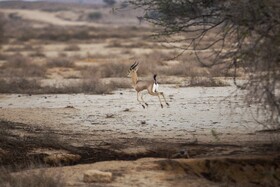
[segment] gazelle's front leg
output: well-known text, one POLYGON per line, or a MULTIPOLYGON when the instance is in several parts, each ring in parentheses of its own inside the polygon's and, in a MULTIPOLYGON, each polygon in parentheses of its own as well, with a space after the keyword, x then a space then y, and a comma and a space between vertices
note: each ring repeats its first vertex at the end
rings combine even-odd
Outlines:
POLYGON ((139 100, 140 92, 137 92, 137 101, 141 104, 144 109, 145 109, 145 105, 141 103, 140 98, 139 100))
POLYGON ((142 92, 140 95, 141 95, 141 99, 145 104, 148 108, 148 104, 144 101, 142 92))

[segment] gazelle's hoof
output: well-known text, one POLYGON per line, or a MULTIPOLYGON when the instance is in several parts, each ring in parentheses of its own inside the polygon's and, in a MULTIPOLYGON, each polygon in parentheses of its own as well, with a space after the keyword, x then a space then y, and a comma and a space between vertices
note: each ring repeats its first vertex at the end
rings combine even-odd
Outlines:
POLYGON ((163 108, 163 105, 161 103, 161 108, 163 108))
POLYGON ((145 104, 148 108, 148 104, 146 103, 145 104))
POLYGON ((143 105, 142 106, 145 110, 145 106, 143 105))

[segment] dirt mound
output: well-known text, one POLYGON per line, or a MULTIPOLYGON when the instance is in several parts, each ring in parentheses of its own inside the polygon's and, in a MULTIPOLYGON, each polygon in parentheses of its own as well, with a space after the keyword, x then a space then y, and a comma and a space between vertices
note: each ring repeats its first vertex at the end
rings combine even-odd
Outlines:
POLYGON ((22 176, 31 180, 33 176, 41 178, 40 172, 45 174, 41 176, 45 179, 53 178, 58 176, 60 182, 66 186, 123 186, 186 186, 186 184, 191 187, 208 186, 280 186, 280 155, 268 157, 266 156, 262 157, 258 156, 233 158, 234 157, 228 157, 207 159, 203 158, 199 159, 179 159, 147 158, 139 159, 135 161, 113 161, 99 162, 92 164, 87 164, 63 167, 36 169, 13 173, 11 174, 13 181, 22 176), (89 171, 91 170, 109 173, 113 176, 106 184, 97 182, 85 183, 83 179, 85 172, 89 171))
POLYGON ((280 156, 271 158, 258 157, 248 158, 224 158, 202 159, 176 160, 163 160, 157 161, 163 170, 181 174, 194 175, 208 180, 217 183, 223 183, 241 186, 280 186, 280 156))

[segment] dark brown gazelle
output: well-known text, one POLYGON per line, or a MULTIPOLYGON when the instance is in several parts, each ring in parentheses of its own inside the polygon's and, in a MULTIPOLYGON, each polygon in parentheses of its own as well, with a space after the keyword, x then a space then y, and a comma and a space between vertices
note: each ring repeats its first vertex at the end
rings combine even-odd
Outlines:
POLYGON ((156 75, 154 75, 153 80, 147 81, 142 80, 138 80, 137 71, 139 67, 139 63, 137 62, 135 62, 135 63, 131 65, 128 74, 128 76, 130 76, 132 81, 132 85, 135 90, 136 90, 137 94, 137 98, 138 102, 142 105, 143 109, 149 105, 144 101, 142 92, 140 91, 147 90, 150 95, 154 96, 158 96, 160 103, 160 104, 163 109, 163 105, 161 99, 161 95, 163 99, 167 106, 169 106, 168 102, 167 102, 163 92, 159 92, 158 89, 158 84, 156 79, 156 75), (140 99, 141 97, 141 101, 140 99))

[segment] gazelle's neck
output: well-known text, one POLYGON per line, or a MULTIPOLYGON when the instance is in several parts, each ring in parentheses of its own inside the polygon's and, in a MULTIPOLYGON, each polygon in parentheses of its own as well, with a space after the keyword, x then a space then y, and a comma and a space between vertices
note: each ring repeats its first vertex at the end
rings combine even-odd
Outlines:
POLYGON ((138 80, 138 77, 136 72, 133 72, 131 76, 132 82, 133 87, 135 87, 136 84, 138 80))

